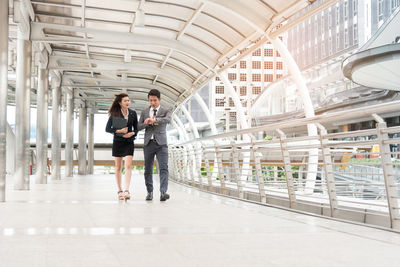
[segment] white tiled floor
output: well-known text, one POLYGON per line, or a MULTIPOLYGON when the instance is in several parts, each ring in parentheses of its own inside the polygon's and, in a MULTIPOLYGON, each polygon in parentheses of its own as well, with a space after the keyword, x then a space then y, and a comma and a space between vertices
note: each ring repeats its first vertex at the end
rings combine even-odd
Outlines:
POLYGON ((155 191, 155 199, 151 202, 145 202, 145 190, 142 176, 134 176, 133 199, 127 202, 117 201, 113 176, 100 175, 78 176, 60 181, 52 181, 46 185, 33 185, 31 191, 13 191, 10 182, 7 187, 7 203, 0 203, 0 266, 176 266, 386 266, 400 266, 400 234, 323 219, 243 202, 208 194, 170 182, 171 199, 163 204, 159 200, 159 194, 155 191))

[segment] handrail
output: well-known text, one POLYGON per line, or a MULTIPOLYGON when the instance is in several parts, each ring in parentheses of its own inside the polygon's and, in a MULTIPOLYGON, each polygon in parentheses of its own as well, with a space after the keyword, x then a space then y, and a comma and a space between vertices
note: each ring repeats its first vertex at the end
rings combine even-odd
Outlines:
POLYGON ((184 145, 207 140, 211 140, 224 138, 239 135, 250 134, 256 132, 269 131, 273 131, 277 129, 283 129, 291 127, 306 126, 307 124, 329 122, 337 120, 343 120, 353 118, 357 118, 363 116, 372 116, 372 114, 377 113, 377 114, 399 110, 400 101, 394 101, 392 102, 386 103, 369 106, 368 108, 363 107, 349 110, 340 111, 328 114, 317 115, 311 118, 303 118, 287 121, 269 124, 240 130, 232 131, 225 133, 203 137, 180 143, 178 145, 184 145))
POLYGON ((170 161, 173 168, 171 179, 206 190, 243 199, 255 200, 264 204, 283 206, 327 216, 358 221, 376 224, 400 231, 400 164, 398 160, 400 152, 391 151, 392 143, 400 147, 400 139, 395 133, 400 133, 400 126, 388 127, 380 114, 399 110, 400 100, 388 103, 350 110, 321 115, 310 118, 297 119, 209 136, 177 144, 170 144, 170 161), (328 133, 322 123, 339 121, 344 123, 348 119, 358 119, 368 116, 376 121, 376 128, 336 133, 328 133), (247 140, 235 141, 233 137, 265 131, 276 131, 276 136, 270 140, 252 138, 251 143, 247 140), (304 127, 311 123, 315 123, 319 131, 318 135, 290 137, 293 128, 304 127), (314 161, 309 160, 312 149, 314 161), (193 147, 202 147, 200 153, 193 147))

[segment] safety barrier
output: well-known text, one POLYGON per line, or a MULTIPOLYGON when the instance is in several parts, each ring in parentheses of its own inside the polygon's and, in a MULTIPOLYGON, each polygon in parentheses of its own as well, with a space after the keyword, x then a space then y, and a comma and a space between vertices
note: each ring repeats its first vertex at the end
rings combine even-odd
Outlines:
POLYGON ((258 202, 331 217, 386 227, 400 231, 400 167, 399 152, 395 151, 400 143, 400 126, 388 127, 380 115, 399 110, 400 101, 378 105, 316 116, 312 118, 297 119, 195 139, 188 142, 170 145, 170 176, 173 180, 209 191, 258 202), (353 119, 376 120, 376 128, 364 130, 328 133, 328 129, 338 128, 332 125, 346 124, 353 119), (316 136, 295 136, 299 132, 306 132, 307 124, 316 124, 320 134, 316 136), (318 150, 318 162, 316 166, 308 162, 309 152, 314 149, 318 150), (268 140, 259 137, 266 135, 273 137, 268 140), (249 136, 251 141, 245 138, 240 137, 249 136))

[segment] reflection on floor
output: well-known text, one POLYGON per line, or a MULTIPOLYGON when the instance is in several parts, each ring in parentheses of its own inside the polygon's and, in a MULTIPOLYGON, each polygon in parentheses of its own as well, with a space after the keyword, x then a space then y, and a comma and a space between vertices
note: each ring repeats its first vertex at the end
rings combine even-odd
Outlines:
POLYGON ((290 212, 234 200, 205 193, 170 182, 171 199, 166 202, 160 202, 157 191, 152 202, 146 202, 143 175, 134 175, 132 189, 133 199, 127 202, 117 200, 117 195, 113 175, 77 176, 59 181, 51 181, 46 185, 33 185, 30 191, 13 191, 11 182, 7 186, 7 203, 0 203, 0 266, 178 266, 358 266, 400 266, 400 234, 290 212))

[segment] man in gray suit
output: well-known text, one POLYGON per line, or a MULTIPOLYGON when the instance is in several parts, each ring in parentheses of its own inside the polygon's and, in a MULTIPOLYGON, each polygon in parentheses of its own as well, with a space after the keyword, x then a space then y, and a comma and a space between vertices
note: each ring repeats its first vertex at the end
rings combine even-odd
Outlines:
POLYGON ((154 157, 156 156, 158 161, 160 173, 160 201, 165 201, 170 198, 169 194, 167 193, 168 185, 168 150, 166 130, 166 126, 171 120, 172 111, 160 106, 161 100, 161 93, 156 89, 152 89, 148 94, 148 98, 150 106, 142 111, 138 124, 138 130, 145 129, 144 144, 145 174, 144 174, 146 187, 148 193, 145 200, 153 200, 153 169, 154 157))

